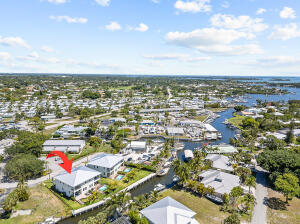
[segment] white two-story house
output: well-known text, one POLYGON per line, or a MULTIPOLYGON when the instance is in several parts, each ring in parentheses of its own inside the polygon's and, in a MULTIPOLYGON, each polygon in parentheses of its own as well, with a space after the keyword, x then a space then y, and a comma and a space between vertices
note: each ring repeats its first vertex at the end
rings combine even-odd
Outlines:
POLYGON ((110 177, 116 175, 119 169, 122 165, 124 161, 124 160, 123 156, 119 155, 109 154, 103 153, 99 155, 98 155, 91 160, 91 161, 87 163, 87 167, 91 168, 100 172, 102 177, 110 177))
POLYGON ((101 173, 97 171, 84 166, 80 166, 82 167, 73 168, 70 175, 68 172, 64 172, 60 174, 53 178, 53 184, 55 185, 55 189, 59 192, 63 193, 68 197, 74 197, 76 198, 85 194, 94 189, 94 187, 97 181, 100 180, 101 174, 101 173))

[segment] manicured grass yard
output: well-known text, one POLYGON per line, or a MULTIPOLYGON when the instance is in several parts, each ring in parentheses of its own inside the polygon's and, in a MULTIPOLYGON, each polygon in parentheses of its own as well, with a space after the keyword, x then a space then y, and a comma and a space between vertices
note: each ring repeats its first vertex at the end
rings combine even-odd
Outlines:
POLYGON ((219 206, 208 200, 204 197, 200 197, 196 196, 191 193, 182 190, 168 189, 161 194, 161 198, 168 196, 172 197, 172 198, 186 206, 192 210, 197 213, 195 217, 198 222, 200 223, 219 224, 228 216, 226 213, 219 211, 219 206))
POLYGON ((241 126, 242 122, 245 117, 246 116, 242 116, 238 115, 236 116, 229 119, 228 118, 228 122, 232 124, 236 127, 241 128, 241 126))
POLYGON ((30 196, 28 200, 24 202, 19 202, 16 206, 14 210, 20 210, 31 209, 32 211, 31 216, 20 216, 13 218, 5 220, 0 220, 0 224, 32 223, 35 223, 43 221, 50 216, 59 217, 70 215, 70 209, 54 195, 44 186, 40 185, 30 189, 30 196))
POLYGON ((267 208, 267 222, 271 224, 293 224, 300 223, 300 199, 296 198, 295 198, 291 201, 289 201, 289 205, 285 205, 285 197, 281 194, 272 190, 273 189, 268 189, 268 202, 270 202, 268 207, 267 208))

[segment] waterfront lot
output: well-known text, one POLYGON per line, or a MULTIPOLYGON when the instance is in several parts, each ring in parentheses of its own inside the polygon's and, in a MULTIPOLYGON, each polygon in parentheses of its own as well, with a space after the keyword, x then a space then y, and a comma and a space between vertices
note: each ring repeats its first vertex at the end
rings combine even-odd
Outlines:
POLYGON ((161 194, 162 198, 168 196, 172 197, 172 198, 186 206, 192 210, 197 213, 195 217, 198 222, 201 223, 219 224, 220 223, 227 217, 227 214, 223 212, 219 211, 219 206, 208 200, 204 197, 199 197, 191 193, 181 190, 170 189, 168 190, 167 190, 161 194))
POLYGON ((35 223, 43 221, 48 217, 52 216, 56 217, 60 217, 70 215, 70 209, 44 186, 43 185, 39 185, 30 189, 30 196, 28 200, 23 202, 20 202, 16 205, 14 210, 23 210, 28 209, 32 210, 32 215, 20 216, 13 218, 0 220, 0 224, 31 223, 35 223))
POLYGON ((278 224, 284 223, 287 224, 291 224, 300 223, 300 199, 299 199, 295 197, 293 200, 289 201, 289 205, 285 205, 285 197, 281 194, 272 190, 273 189, 268 189, 267 212, 267 223, 278 224))
POLYGON ((99 191, 98 190, 94 197, 90 197, 92 198, 87 197, 81 201, 85 204, 80 204, 80 203, 71 199, 65 197, 51 189, 52 186, 52 182, 48 181, 45 182, 46 186, 50 189, 53 195, 54 195, 66 204, 71 210, 75 210, 86 206, 100 201, 104 199, 105 198, 109 197, 125 188, 139 180, 151 174, 151 172, 134 168, 127 175, 131 173, 132 172, 134 172, 134 177, 133 175, 132 179, 127 179, 129 181, 126 181, 126 175, 122 180, 111 179, 109 178, 101 178, 101 185, 103 186, 107 186, 107 190, 103 191, 104 192, 99 191))
POLYGON ((238 128, 243 128, 241 127, 242 121, 243 121, 245 117, 244 116, 236 115, 236 116, 229 119, 228 118, 228 122, 232 124, 233 125, 238 128))

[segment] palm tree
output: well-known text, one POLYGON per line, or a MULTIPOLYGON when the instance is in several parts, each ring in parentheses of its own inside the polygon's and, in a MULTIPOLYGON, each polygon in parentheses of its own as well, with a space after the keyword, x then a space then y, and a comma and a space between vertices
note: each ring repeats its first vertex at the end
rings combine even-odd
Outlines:
POLYGON ((255 187, 256 185, 256 178, 254 176, 250 176, 245 180, 245 184, 249 187, 249 192, 250 194, 250 189, 251 187, 255 187))
POLYGON ((246 195, 242 197, 242 203, 245 203, 246 207, 245 206, 245 211, 246 213, 249 209, 251 204, 255 203, 255 197, 252 195, 248 193, 247 195, 246 193, 246 195))

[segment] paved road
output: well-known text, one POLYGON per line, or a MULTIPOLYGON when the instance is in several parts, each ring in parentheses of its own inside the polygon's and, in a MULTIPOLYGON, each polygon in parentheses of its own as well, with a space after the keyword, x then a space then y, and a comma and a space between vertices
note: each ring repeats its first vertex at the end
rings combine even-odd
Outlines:
MULTIPOLYGON (((45 130, 48 130, 56 128, 60 126, 69 124, 76 123, 80 121, 81 120, 77 119, 75 120, 59 121, 58 123, 51 125, 45 127, 45 130)), ((111 114, 112 113, 107 113, 103 114, 90 117, 92 119, 96 118, 100 118, 111 114)))
MULTIPOLYGON (((58 158, 56 157, 52 157, 46 160, 50 163, 48 165, 49 167, 52 171, 50 175, 50 179, 51 178, 55 176, 64 171, 58 164, 62 162, 60 161, 55 161, 55 158, 58 158)), ((87 157, 84 157, 74 162, 73 163, 73 168, 76 167, 80 166, 85 165, 85 161, 86 163, 89 158, 89 160, 93 157, 101 153, 102 152, 99 152, 92 155, 89 155, 87 159, 87 157)), ((49 179, 49 175, 32 180, 29 180, 27 183, 29 187, 33 187, 39 184, 48 179, 49 179)), ((4 183, 0 182, 0 188, 5 189, 12 189, 17 187, 17 182, 4 183)), ((45 157, 43 157, 42 160, 45 160, 45 157)))
POLYGON ((265 201, 267 197, 267 189, 266 174, 261 168, 257 166, 256 168, 258 171, 256 177, 256 195, 255 193, 256 200, 256 204, 254 207, 252 216, 252 220, 251 224, 265 224, 267 223, 266 214, 267 209, 265 203, 265 201))

